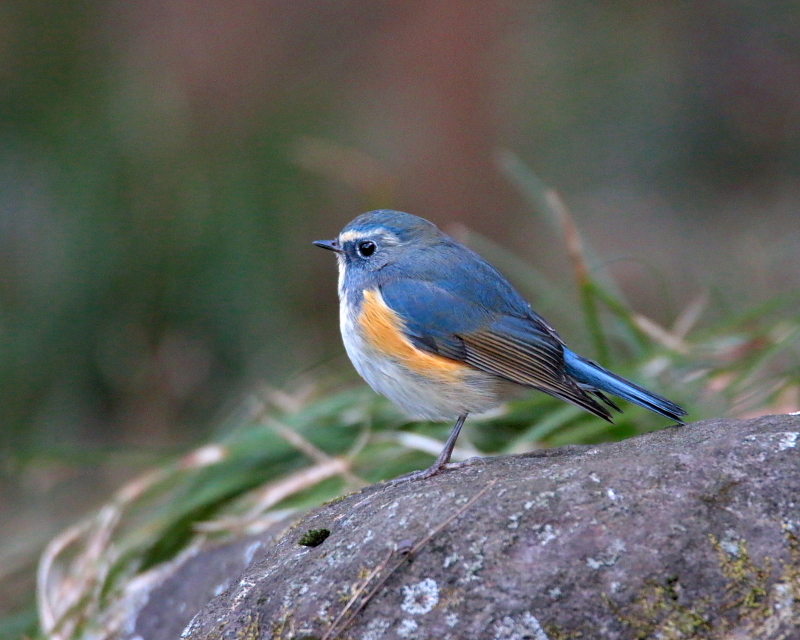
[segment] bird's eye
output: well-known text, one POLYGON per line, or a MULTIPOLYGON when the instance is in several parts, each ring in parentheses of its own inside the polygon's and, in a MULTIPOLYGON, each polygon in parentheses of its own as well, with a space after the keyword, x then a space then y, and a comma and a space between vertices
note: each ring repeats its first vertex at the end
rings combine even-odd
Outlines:
POLYGON ((360 256, 366 258, 370 257, 374 253, 377 248, 376 244, 371 241, 363 241, 357 244, 357 251, 360 256))

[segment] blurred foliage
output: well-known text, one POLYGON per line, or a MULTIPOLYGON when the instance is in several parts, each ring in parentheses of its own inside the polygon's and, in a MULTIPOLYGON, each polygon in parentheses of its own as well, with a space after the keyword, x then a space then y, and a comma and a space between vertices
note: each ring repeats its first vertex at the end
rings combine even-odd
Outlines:
POLYGON ((52 534, 106 497, 109 491, 150 465, 209 435, 217 426, 220 407, 256 376, 278 384, 314 358, 320 331, 308 312, 308 270, 286 268, 298 259, 297 245, 286 238, 313 236, 307 219, 300 214, 310 207, 319 187, 293 159, 297 136, 314 132, 325 102, 299 108, 287 100, 240 131, 206 126, 188 105, 157 86, 114 67, 119 61, 105 38, 101 5, 83 2, 17 3, 0 7, 0 157, 0 515, 0 617, 9 614, 0 627, 18 630, 33 619, 29 601, 35 557, 52 534))
MULTIPOLYGON (((179 2, 164 9, 70 0, 57 4, 16 0, 0 9, 0 274, 0 449, 4 456, 36 455, 44 448, 187 442, 203 434, 210 414, 244 380, 263 377, 276 384, 312 363, 333 331, 316 313, 332 304, 315 299, 318 258, 305 258, 307 241, 333 231, 360 208, 389 204, 406 209, 416 191, 427 204, 440 192, 465 191, 476 211, 436 211, 443 220, 461 220, 518 248, 533 244, 529 226, 512 224, 519 205, 497 186, 498 178, 488 162, 451 185, 445 181, 470 165, 464 146, 487 158, 500 140, 510 139, 569 200, 598 189, 654 189, 667 203, 631 202, 656 218, 666 209, 672 219, 697 225, 679 229, 683 242, 659 256, 677 256, 703 221, 724 214, 733 221, 709 232, 714 243, 753 214, 750 206, 734 212, 724 200, 732 186, 763 179, 789 185, 800 169, 797 96, 786 79, 797 75, 795 7, 781 2, 767 8, 741 1, 723 11, 710 2, 689 7, 617 3, 493 4, 499 22, 487 34, 475 27, 473 13, 443 8, 457 38, 449 61, 432 54, 415 72, 387 47, 385 33, 426 27, 426 4, 379 8, 370 20, 354 21, 349 9, 285 8, 284 31, 264 40, 276 17, 235 3, 220 12, 179 2), (489 127, 485 111, 499 110, 506 124, 466 139, 475 114, 458 101, 462 88, 473 99, 490 85, 495 91, 475 108, 489 127), (488 64, 483 76, 464 73, 449 86, 435 81, 461 58, 488 64), (395 92, 394 64, 414 95, 426 96, 409 110, 395 92), (430 129, 438 147, 407 149, 400 140, 430 129), (446 138, 432 112, 455 123, 452 139, 446 138), (410 180, 403 167, 409 163, 432 184, 410 180), (471 29, 481 34, 483 50, 468 45, 471 29), (677 206, 703 192, 702 206, 677 206), (318 212, 334 209, 336 221, 323 221, 318 212)), ((768 244, 769 254, 795 268, 797 229, 786 229, 782 245, 768 244)), ((731 295, 760 291, 732 273, 731 295)), ((744 243, 765 262, 768 258, 756 231, 744 243)), ((752 278, 780 268, 755 264, 752 278)), ((406 45, 413 50, 421 43, 411 34, 406 45)), ((549 247, 536 247, 546 262, 549 247)))

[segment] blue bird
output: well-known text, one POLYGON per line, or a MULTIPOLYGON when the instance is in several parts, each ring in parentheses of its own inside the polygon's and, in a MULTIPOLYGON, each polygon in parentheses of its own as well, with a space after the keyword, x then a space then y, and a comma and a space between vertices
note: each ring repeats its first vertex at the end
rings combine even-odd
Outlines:
POLYGON ((432 420, 457 420, 443 449, 432 467, 400 480, 427 478, 440 472, 448 463, 466 415, 495 408, 516 389, 530 387, 572 403, 612 423, 611 409, 622 411, 606 394, 615 395, 682 424, 685 411, 674 403, 569 350, 556 332, 493 266, 422 218, 393 210, 376 210, 358 216, 333 240, 315 241, 314 245, 336 252, 339 270, 340 328, 346 351, 355 368, 374 390, 381 393, 414 417, 432 420))

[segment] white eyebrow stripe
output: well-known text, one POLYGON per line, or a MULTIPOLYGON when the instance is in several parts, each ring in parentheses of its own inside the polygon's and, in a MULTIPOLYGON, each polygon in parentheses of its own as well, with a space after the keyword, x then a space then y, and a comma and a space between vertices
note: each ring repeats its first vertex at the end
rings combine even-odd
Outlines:
POLYGON ((397 245, 401 242, 398 236, 384 227, 379 227, 367 232, 356 230, 352 230, 341 233, 338 238, 340 245, 350 241, 362 238, 366 238, 380 236, 385 244, 397 245))
POLYGON ((340 245, 344 243, 355 239, 361 235, 361 233, 353 230, 344 232, 339 235, 339 241, 340 245))

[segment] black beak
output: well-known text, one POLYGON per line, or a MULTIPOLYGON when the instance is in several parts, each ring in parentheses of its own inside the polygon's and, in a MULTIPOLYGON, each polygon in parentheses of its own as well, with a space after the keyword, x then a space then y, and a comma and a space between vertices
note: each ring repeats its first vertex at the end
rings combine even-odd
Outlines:
POLYGON ((332 240, 324 240, 314 241, 312 244, 319 247, 339 253, 342 253, 343 251, 339 244, 337 239, 332 240))

